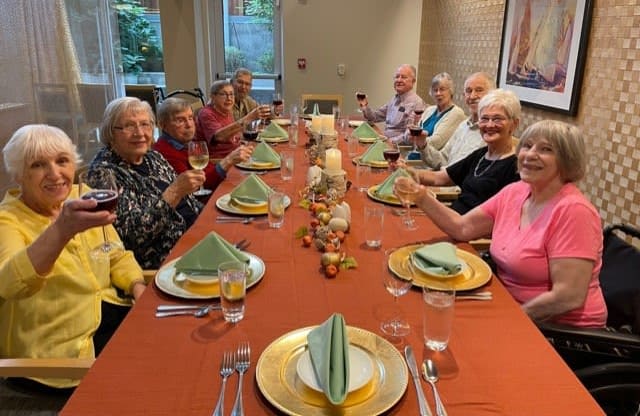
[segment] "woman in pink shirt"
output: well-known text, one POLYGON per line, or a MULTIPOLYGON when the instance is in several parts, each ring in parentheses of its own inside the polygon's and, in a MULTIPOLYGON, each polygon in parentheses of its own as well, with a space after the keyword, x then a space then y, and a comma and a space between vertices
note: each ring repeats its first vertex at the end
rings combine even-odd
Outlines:
MULTIPOLYGON (((460 215, 441 204, 432 197, 425 187, 415 184, 420 190, 417 203, 439 227, 457 240, 466 241, 492 234, 491 254, 498 267, 497 275, 524 310, 534 320, 547 320, 583 327, 604 327, 607 317, 607 310, 599 283, 599 272, 601 267, 602 239, 601 221, 597 211, 574 184, 584 176, 586 167, 586 153, 582 133, 575 127, 559 121, 544 120, 531 125, 523 134, 516 150, 520 181, 507 186, 492 198, 464 215, 460 215)), ((408 178, 399 178, 396 182, 412 180, 408 178)))

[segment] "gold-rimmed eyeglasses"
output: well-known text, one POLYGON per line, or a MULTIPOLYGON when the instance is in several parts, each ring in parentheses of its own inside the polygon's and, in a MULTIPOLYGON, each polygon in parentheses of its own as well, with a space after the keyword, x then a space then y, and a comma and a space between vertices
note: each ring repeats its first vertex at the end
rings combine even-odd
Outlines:
POLYGON ((235 94, 232 92, 230 93, 220 92, 215 94, 220 97, 233 98, 235 94))
POLYGON ((136 132, 140 129, 146 132, 153 130, 153 124, 149 122, 143 122, 139 123, 128 123, 123 126, 114 126, 112 129, 122 131, 126 133, 132 134, 136 132))

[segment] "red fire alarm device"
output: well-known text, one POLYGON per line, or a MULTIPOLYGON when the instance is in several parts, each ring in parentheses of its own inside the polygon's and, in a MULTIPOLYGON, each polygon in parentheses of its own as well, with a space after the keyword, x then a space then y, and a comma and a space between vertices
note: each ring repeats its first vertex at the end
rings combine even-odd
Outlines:
POLYGON ((298 69, 302 70, 306 69, 306 58, 298 58, 297 61, 298 69))

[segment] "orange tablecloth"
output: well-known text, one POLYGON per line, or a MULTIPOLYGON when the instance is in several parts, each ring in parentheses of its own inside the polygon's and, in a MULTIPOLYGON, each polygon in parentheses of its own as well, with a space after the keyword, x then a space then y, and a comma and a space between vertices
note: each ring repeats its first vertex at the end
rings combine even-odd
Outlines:
MULTIPOLYGON (((233 349, 242 341, 251 341, 252 363, 244 382, 244 405, 246 415, 280 414, 262 395, 255 381, 255 364, 261 352, 276 338, 295 329, 321 323, 333 312, 342 312, 348 324, 380 334, 377 310, 393 300, 380 281, 382 252, 367 250, 364 244, 363 205, 372 202, 363 194, 350 190, 346 198, 352 208, 353 222, 345 243, 346 252, 360 263, 357 269, 341 271, 336 279, 326 279, 320 271, 320 253, 311 248, 304 248, 294 237, 295 230, 309 223, 310 214, 298 206, 297 191, 303 188, 308 167, 301 142, 296 151, 294 182, 281 182, 278 170, 261 176, 266 182, 285 190, 292 197, 293 205, 287 209, 284 226, 278 230, 267 228, 266 221, 249 224, 215 224, 215 217, 220 214, 214 203, 216 198, 228 192, 245 177, 240 170, 233 170, 196 223, 177 244, 169 258, 178 257, 212 229, 231 241, 247 238, 252 242, 248 250, 266 262, 266 274, 261 282, 249 290, 245 318, 237 325, 226 324, 218 311, 207 319, 181 317, 157 319, 153 315, 158 304, 184 301, 166 295, 153 286, 148 288, 63 409, 62 415, 210 415, 218 397, 221 381, 218 371, 223 350, 233 349)), ((497 280, 493 278, 485 289, 493 291, 493 301, 457 301, 450 349, 434 356, 446 377, 437 384, 450 415, 603 415, 595 402, 497 280)), ((399 217, 386 210, 383 246, 387 248, 422 240, 444 238, 444 234, 424 216, 417 216, 419 230, 406 232, 399 217)), ((420 362, 429 352, 422 345, 421 291, 413 290, 398 300, 407 313, 412 330, 398 347, 411 343, 420 362)), ((404 396, 388 414, 417 415, 418 409, 415 389, 411 382, 404 396)), ((226 411, 230 411, 238 377, 233 375, 227 386, 226 411)), ((422 385, 431 409, 434 402, 428 385, 423 380, 422 385)), ((345 156, 342 166, 352 178, 354 168, 345 156)), ((286 149, 288 144, 278 144, 277 150, 286 149)), ((299 141, 306 142, 306 135, 301 133, 299 141)), ((378 174, 379 182, 386 176, 378 174)))

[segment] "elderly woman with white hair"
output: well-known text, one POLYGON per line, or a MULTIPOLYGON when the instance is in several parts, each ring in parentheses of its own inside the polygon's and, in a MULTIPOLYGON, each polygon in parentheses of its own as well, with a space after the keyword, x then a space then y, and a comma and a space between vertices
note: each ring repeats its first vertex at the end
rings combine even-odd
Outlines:
MULTIPOLYGON (((142 271, 131 252, 122 250, 110 257, 99 258, 91 254, 92 248, 103 242, 102 225, 110 239, 120 241, 112 225, 117 215, 105 210, 95 211, 98 201, 91 199, 80 199, 74 177, 79 158, 75 146, 62 130, 48 125, 26 125, 15 132, 3 150, 5 169, 19 187, 8 190, 0 206, 0 332, 0 358, 91 358, 99 353, 128 311, 131 305, 131 298, 138 298, 145 288, 142 271), (109 263, 105 272, 104 261, 109 263)), ((78 384, 78 380, 62 379, 35 379, 39 383, 58 388, 72 387, 78 384)))
POLYGON ((408 168, 414 179, 421 184, 433 186, 458 186, 462 189, 459 197, 452 203, 451 208, 462 215, 494 195, 505 186, 520 179, 516 167, 516 157, 514 153, 514 140, 513 135, 519 124, 521 108, 519 100, 513 92, 506 90, 498 89, 492 91, 481 99, 478 105, 479 110, 479 126, 482 138, 487 145, 473 152, 458 162, 443 169, 436 171, 408 168))
MULTIPOLYGON (((544 120, 534 124, 524 131, 516 150, 518 169, 522 180, 509 185, 489 200, 465 214, 461 215, 445 207, 434 199, 423 186, 413 183, 419 189, 417 203, 440 228, 456 240, 465 241, 492 234, 490 253, 497 266, 497 276, 530 317, 539 321, 549 320, 560 323, 582 327, 604 327, 607 317, 607 311, 599 281, 603 243, 601 221, 597 211, 574 184, 584 177, 586 169, 586 151, 582 133, 575 127, 559 121, 544 120)), ((412 181, 409 177, 397 181, 412 181)))
POLYGON ((428 107, 424 111, 418 125, 423 129, 420 137, 411 137, 419 146, 423 146, 425 142, 437 150, 442 149, 456 130, 458 126, 466 117, 463 110, 453 102, 454 88, 454 83, 452 78, 447 72, 442 72, 433 77, 429 94, 434 99, 436 104, 428 107))

